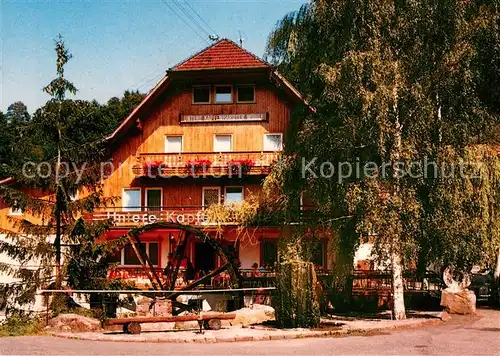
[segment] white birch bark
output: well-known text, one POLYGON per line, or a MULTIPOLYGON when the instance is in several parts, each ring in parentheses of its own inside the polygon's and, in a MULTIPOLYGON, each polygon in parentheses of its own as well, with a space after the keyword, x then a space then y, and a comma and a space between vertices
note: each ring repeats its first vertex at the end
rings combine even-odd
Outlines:
POLYGON ((401 320, 406 319, 406 315, 404 299, 404 289, 403 274, 403 270, 400 253, 397 250, 396 246, 394 246, 391 252, 392 281, 392 288, 393 302, 392 315, 395 320, 401 320))
MULTIPOLYGON (((403 267, 399 247, 399 236, 396 234, 401 233, 398 228, 395 236, 393 236, 391 242, 391 258, 392 280, 392 286, 393 306, 392 310, 393 318, 397 320, 401 320, 406 319, 404 296, 403 267)), ((397 61, 395 65, 396 82, 393 89, 395 122, 394 130, 395 134, 394 145, 394 153, 393 155, 394 163, 398 163, 401 157, 402 141, 402 134, 403 126, 399 120, 398 107, 398 84, 399 76, 398 74, 399 68, 397 61)), ((399 171, 395 170, 394 175, 395 181, 393 194, 395 198, 399 198, 400 190, 400 176, 399 171)))

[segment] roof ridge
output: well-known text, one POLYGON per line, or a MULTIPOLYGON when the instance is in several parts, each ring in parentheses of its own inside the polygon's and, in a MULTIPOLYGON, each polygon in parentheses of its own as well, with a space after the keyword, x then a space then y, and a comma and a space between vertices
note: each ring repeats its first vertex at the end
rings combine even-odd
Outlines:
MULTIPOLYGON (((175 71, 205 69, 237 68, 254 68, 263 66, 273 68, 272 65, 248 50, 242 47, 230 39, 228 38, 221 38, 216 42, 202 49, 169 69, 169 71, 175 71), (239 49, 242 63, 241 66, 234 62, 226 66, 222 60, 217 61, 217 57, 218 49, 213 49, 218 46, 224 43, 233 46, 235 51, 239 49), (203 61, 214 62, 212 66, 205 64, 196 65, 197 60, 203 64, 203 61), (189 64, 192 60, 194 63, 189 64)), ((228 58, 222 57, 227 60, 227 63, 231 63, 232 58, 228 58)), ((221 47, 223 51, 228 48, 221 47)), ((228 50, 232 50, 230 46, 228 50)))

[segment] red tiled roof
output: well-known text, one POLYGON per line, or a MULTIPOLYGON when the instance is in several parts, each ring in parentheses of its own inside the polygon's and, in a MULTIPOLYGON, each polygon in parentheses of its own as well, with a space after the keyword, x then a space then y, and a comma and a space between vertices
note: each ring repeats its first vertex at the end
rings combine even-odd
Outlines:
POLYGON ((235 43, 227 39, 223 39, 196 54, 172 68, 173 71, 194 70, 224 69, 237 68, 265 68, 270 66, 267 63, 251 53, 242 48, 235 43))

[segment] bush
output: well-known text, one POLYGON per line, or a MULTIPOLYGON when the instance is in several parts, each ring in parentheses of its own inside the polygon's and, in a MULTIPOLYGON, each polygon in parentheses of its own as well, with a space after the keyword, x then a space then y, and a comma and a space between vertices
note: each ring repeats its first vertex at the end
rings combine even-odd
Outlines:
POLYGON ((15 312, 8 317, 5 322, 0 325, 0 337, 15 336, 34 335, 38 333, 43 329, 44 325, 42 321, 39 317, 35 317, 28 315, 23 314, 19 312, 15 312))
POLYGON ((303 327, 308 328, 320 326, 320 309, 316 289, 317 281, 313 263, 301 261, 280 263, 277 281, 277 296, 275 306, 277 323, 280 328, 290 328, 303 327))

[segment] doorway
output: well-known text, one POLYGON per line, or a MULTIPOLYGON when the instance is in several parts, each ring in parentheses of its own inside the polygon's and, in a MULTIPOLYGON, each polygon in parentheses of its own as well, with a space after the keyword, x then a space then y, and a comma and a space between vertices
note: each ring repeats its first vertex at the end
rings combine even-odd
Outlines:
POLYGON ((196 270, 207 272, 215 269, 215 251, 209 244, 203 243, 196 243, 194 253, 194 266, 196 270))

